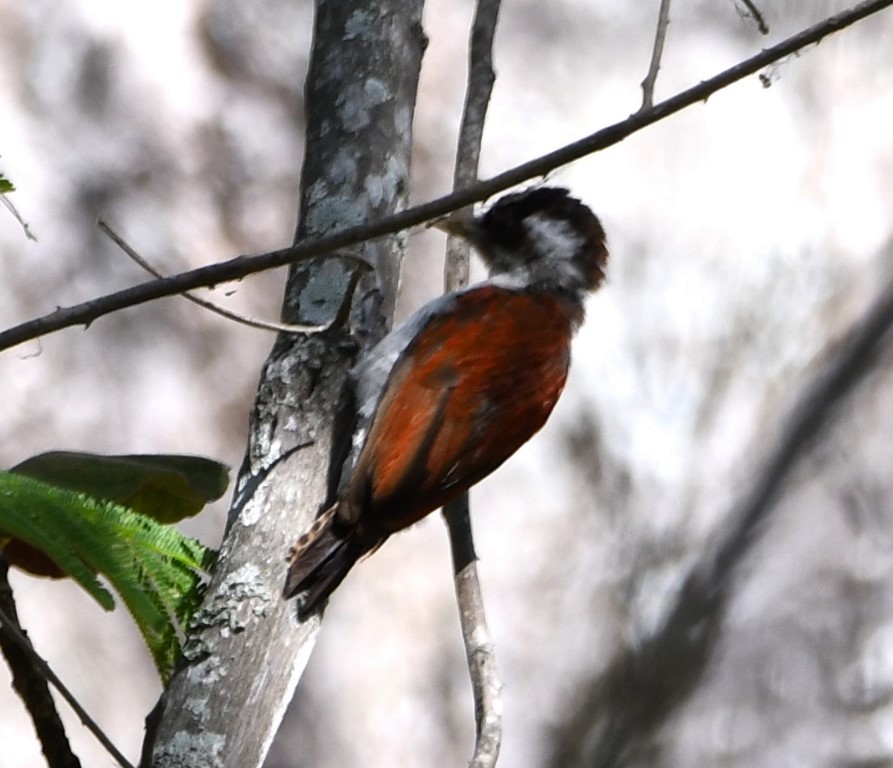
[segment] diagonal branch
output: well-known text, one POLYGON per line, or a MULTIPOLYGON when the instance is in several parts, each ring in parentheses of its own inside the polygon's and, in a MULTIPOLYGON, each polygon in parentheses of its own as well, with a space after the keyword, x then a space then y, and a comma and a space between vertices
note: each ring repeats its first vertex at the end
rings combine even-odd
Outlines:
POLYGON ((633 750, 646 744, 671 713, 685 702, 707 668, 718 643, 722 620, 731 598, 733 581, 738 567, 755 545, 793 468, 833 421, 841 404, 874 369, 882 352, 890 345, 893 326, 893 280, 837 347, 822 370, 805 386, 785 422, 777 442, 750 489, 733 508, 727 530, 718 543, 691 569, 663 626, 642 643, 621 653, 602 677, 584 695, 578 708, 556 734, 553 743, 559 745, 546 764, 554 766, 597 765, 606 768, 623 764, 633 750))
POLYGON ((16 220, 22 228, 27 239, 37 243, 38 238, 34 234, 30 228, 29 224, 24 220, 18 210, 5 193, 0 194, 0 203, 2 203, 16 220))
POLYGON ((80 762, 71 752, 65 733, 46 683, 51 683, 74 711, 85 726, 122 768, 132 768, 130 763, 111 741, 52 670, 44 659, 40 657, 19 625, 11 588, 6 577, 8 566, 7 559, 0 554, 0 648, 13 669, 15 687, 27 705, 33 719, 45 755, 51 768, 79 768, 80 762))
POLYGON ((45 677, 39 672, 31 657, 19 640, 31 644, 19 625, 15 601, 7 576, 9 565, 5 556, 0 552, 0 651, 6 659, 12 675, 12 685, 24 703, 33 722, 43 753, 50 768, 80 768, 81 764, 72 751, 45 677))
MULTIPOLYGON (((487 624, 482 595, 476 564, 477 560, 469 512, 469 496, 467 492, 446 506, 443 512, 449 531, 456 595, 475 707, 476 736, 474 752, 468 768, 492 768, 498 760, 502 735, 502 715, 501 688, 492 639, 487 624)), ((467 92, 460 129, 454 178, 454 188, 470 187, 477 179, 481 144, 486 115, 495 78, 492 61, 493 42, 500 8, 500 0, 478 0, 471 31, 467 92)), ((454 291, 468 284, 470 247, 464 240, 450 235, 448 239, 444 279, 446 291, 454 291)))
MULTIPOLYGON (((730 533, 721 543, 712 559, 702 565, 703 581, 720 590, 727 590, 736 567, 748 552, 796 463, 821 435, 843 401, 874 368, 884 347, 891 342, 890 335, 893 328, 893 280, 885 286, 883 293, 837 345, 826 365, 804 390, 787 420, 778 443, 750 491, 739 503, 732 517, 736 522, 730 533)), ((888 250, 887 261, 893 254, 892 245, 888 250)))
POLYGON ((109 313, 188 290, 240 279, 250 274, 317 257, 416 226, 482 200, 530 179, 546 175, 559 167, 616 144, 644 128, 709 97, 720 90, 794 53, 893 5, 893 0, 867 0, 804 30, 732 67, 648 109, 638 111, 626 119, 540 157, 524 163, 492 178, 421 205, 328 235, 260 255, 238 257, 125 289, 50 313, 0 332, 0 351, 66 327, 86 325, 109 313))

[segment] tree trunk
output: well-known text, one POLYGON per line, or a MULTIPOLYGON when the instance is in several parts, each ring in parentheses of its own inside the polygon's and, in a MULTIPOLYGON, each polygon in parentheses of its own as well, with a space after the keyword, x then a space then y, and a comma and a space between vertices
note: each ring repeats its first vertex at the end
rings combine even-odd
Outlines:
MULTIPOLYGON (((359 347, 374 343, 385 333, 393 313, 403 240, 398 236, 377 240, 350 254, 367 260, 375 269, 359 281, 348 326, 312 336, 280 335, 264 367, 252 415, 248 448, 238 480, 220 560, 186 643, 183 662, 148 721, 143 766, 231 766, 241 768, 260 766, 313 648, 319 622, 314 618, 298 627, 294 604, 280 599, 288 546, 307 528, 328 495, 350 436, 338 414, 341 390, 359 347)), ((313 51, 306 89, 307 136, 298 239, 314 237, 385 215, 406 207, 412 120, 424 41, 421 25, 422 0, 318 0, 313 51)), ((323 324, 336 316, 348 291, 357 262, 335 255, 291 268, 283 308, 285 321, 323 324)))

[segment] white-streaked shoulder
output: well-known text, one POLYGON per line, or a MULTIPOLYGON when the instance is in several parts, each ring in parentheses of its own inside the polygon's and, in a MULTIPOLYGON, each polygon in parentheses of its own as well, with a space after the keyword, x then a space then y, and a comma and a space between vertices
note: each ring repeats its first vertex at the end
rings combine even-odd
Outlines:
POLYGON ((497 274, 484 281, 475 284, 453 293, 445 294, 427 303, 410 316, 403 324, 393 330, 359 360, 350 373, 355 395, 358 420, 353 446, 358 449, 365 440, 366 432, 380 401, 392 371, 411 342, 433 318, 451 311, 455 305, 457 297, 468 292, 478 290, 488 285, 510 290, 524 290, 528 282, 521 276, 509 274, 497 274))
POLYGON ((510 290, 524 290, 527 282, 508 274, 500 274, 456 292, 445 294, 427 303, 410 316, 403 324, 393 330, 359 360, 350 373, 350 382, 354 392, 357 417, 350 454, 345 463, 346 471, 342 473, 342 485, 349 478, 367 438, 369 429, 392 372, 412 341, 434 318, 452 311, 459 295, 478 290, 488 285, 510 290))
MULTIPOLYGON (((350 381, 355 397, 357 419, 352 440, 352 449, 345 465, 350 468, 354 467, 367 437, 369 428, 392 371, 412 340, 434 316, 449 311, 455 301, 454 294, 445 294, 422 306, 403 323, 388 334, 374 347, 361 357, 350 373, 350 381)), ((342 474, 342 484, 348 479, 351 473, 347 471, 342 474)))
POLYGON ((391 372, 411 341, 433 317, 448 311, 455 303, 455 294, 445 294, 431 301, 412 314, 406 321, 383 338, 381 342, 364 355, 351 371, 360 422, 371 420, 391 372))

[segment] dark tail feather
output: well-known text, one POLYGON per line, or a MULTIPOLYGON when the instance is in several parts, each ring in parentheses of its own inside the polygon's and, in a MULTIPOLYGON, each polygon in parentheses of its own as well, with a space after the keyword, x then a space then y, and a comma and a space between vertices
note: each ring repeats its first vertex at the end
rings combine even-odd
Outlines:
POLYGON ((309 614, 328 598, 343 580, 351 568, 370 548, 362 544, 355 528, 342 531, 336 530, 335 519, 337 505, 328 510, 315 521, 311 529, 298 540, 291 550, 288 570, 283 595, 286 599, 305 592, 298 611, 303 616, 309 614))

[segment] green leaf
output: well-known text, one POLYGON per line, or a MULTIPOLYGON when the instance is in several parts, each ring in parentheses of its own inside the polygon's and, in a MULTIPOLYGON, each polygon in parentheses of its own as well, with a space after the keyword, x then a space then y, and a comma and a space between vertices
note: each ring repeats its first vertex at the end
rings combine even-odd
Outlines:
POLYGON ((11 181, 10 181, 0 172, 0 194, 4 194, 9 193, 15 191, 15 188, 11 181))
POLYGON ((179 638, 199 602, 202 574, 212 567, 217 554, 172 528, 114 503, 102 501, 19 474, 0 471, 0 538, 16 539, 43 552, 66 573, 73 577, 108 611, 114 607, 113 597, 96 579, 97 574, 104 577, 121 598, 134 618, 149 648, 162 679, 167 682, 179 652, 179 638))
POLYGON ((221 497, 229 484, 228 468, 221 463, 201 457, 177 455, 138 455, 108 456, 76 452, 54 451, 30 458, 15 467, 11 471, 98 498, 119 503, 163 523, 171 523, 196 514, 209 502, 221 497))

